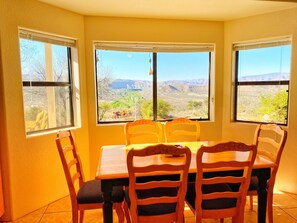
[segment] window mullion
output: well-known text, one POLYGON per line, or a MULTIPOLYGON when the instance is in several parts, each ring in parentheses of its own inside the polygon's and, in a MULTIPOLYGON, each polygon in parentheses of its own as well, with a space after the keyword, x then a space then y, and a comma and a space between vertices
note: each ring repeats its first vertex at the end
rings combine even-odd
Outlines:
POLYGON ((239 51, 236 51, 235 54, 235 65, 236 63, 235 70, 235 93, 234 108, 234 120, 237 120, 237 111, 238 95, 238 90, 239 92, 238 85, 238 75, 239 67, 238 69, 239 63, 239 51))
POLYGON ((153 120, 156 121, 157 121, 157 53, 153 53, 153 120))
POLYGON ((74 125, 74 101, 75 101, 74 97, 76 97, 74 93, 73 87, 74 81, 72 77, 73 77, 72 60, 71 52, 71 48, 69 47, 67 48, 68 62, 68 75, 70 86, 70 95, 71 97, 69 98, 71 106, 70 107, 70 117, 72 121, 71 121, 74 125))
POLYGON ((67 82, 62 82, 46 81, 23 81, 23 87, 52 87, 71 86, 71 83, 67 82))

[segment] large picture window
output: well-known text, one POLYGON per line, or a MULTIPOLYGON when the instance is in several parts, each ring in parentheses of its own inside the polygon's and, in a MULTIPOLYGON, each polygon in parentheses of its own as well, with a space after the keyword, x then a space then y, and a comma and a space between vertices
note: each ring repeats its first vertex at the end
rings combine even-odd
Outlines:
POLYGON ((210 120, 210 89, 211 63, 213 56, 214 45, 176 45, 122 44, 117 44, 95 43, 95 52, 97 88, 97 108, 98 122, 102 123, 125 122, 140 119, 149 119, 162 121, 180 117, 186 117, 190 119, 206 120, 210 120))
POLYGON ((71 48, 75 47, 76 44, 74 40, 43 34, 36 32, 21 29, 19 30, 20 42, 21 68, 22 73, 25 123, 26 130, 27 134, 30 134, 47 130, 73 126, 74 124, 73 112, 72 93, 71 48))
POLYGON ((235 121, 266 123, 274 123, 287 125, 288 121, 288 109, 289 91, 290 75, 291 53, 291 37, 284 37, 286 38, 275 39, 257 42, 240 43, 234 44, 235 66, 235 121))

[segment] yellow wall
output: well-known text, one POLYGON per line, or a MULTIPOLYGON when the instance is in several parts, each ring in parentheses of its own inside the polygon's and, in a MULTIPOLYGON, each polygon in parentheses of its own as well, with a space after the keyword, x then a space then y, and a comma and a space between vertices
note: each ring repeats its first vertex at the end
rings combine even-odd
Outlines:
POLYGON ((1 220, 8 220, 15 219, 41 207, 68 194, 67 186, 59 156, 55 144, 55 133, 45 135, 37 137, 26 138, 24 120, 22 85, 18 32, 18 26, 65 36, 73 37, 78 39, 78 43, 80 74, 80 86, 82 114, 82 127, 76 131, 76 136, 81 153, 80 152, 86 174, 89 175, 88 125, 85 67, 84 42, 84 20, 83 16, 57 8, 46 5, 34 0, 1 0, 0 15, 1 45, 1 58, 2 62, 1 83, 1 107, 1 151, 0 153, 4 184, 5 198, 5 215, 1 220))
POLYGON ((96 105, 95 90, 93 86, 95 86, 94 61, 94 51, 92 41, 113 41, 166 42, 199 43, 215 43, 216 47, 215 64, 216 68, 215 75, 215 122, 209 122, 201 123, 201 140, 217 140, 221 139, 222 105, 223 47, 224 24, 220 22, 185 21, 175 20, 140 19, 120 18, 94 17, 85 17, 85 31, 86 61, 88 84, 89 113, 90 155, 90 167, 91 175, 95 174, 98 156, 98 150, 102 145, 121 144, 125 144, 124 133, 124 125, 98 126, 96 123, 96 105))
POLYGON ((277 177, 276 186, 280 189, 291 192, 297 193, 297 177, 296 173, 297 165, 296 141, 297 131, 297 118, 296 114, 297 104, 297 62, 297 9, 293 9, 283 11, 238 20, 225 23, 224 70, 224 79, 223 83, 224 87, 224 105, 223 134, 223 138, 227 140, 230 139, 243 141, 247 143, 252 143, 252 139, 255 128, 255 124, 242 124, 230 121, 232 102, 231 98, 232 58, 232 43, 235 42, 260 39, 274 37, 292 35, 293 39, 292 46, 292 58, 291 69, 289 109, 288 138, 283 154, 279 171, 277 177))
MULTIPOLYGON (((225 139, 240 140, 251 143, 255 125, 234 123, 230 121, 231 113, 231 42, 291 34, 296 36, 297 28, 297 10, 290 10, 223 23, 224 22, 191 21, 123 18, 93 17, 86 17, 32 0, 0 0, 0 63, 2 67, 0 71, 0 119, 1 125, 0 138, 0 155, 3 177, 5 196, 6 213, 3 219, 8 220, 15 219, 41 207, 46 204, 62 197, 68 193, 61 164, 54 141, 55 133, 30 138, 26 138, 25 132, 20 61, 18 35, 18 26, 71 37, 78 39, 82 126, 75 131, 76 139, 84 167, 85 176, 93 178, 96 170, 98 155, 98 150, 102 145, 121 144, 125 142, 123 130, 123 125, 114 125, 100 126, 96 124, 96 108, 94 62, 94 51, 92 43, 94 40, 115 41, 129 41, 211 43, 216 43, 215 66, 215 117, 213 122, 201 122, 201 140, 216 140, 225 139)), ((294 61, 297 51, 296 41, 293 37, 293 57, 290 96, 289 127, 289 137, 285 150, 279 174, 280 187, 288 191, 297 192, 297 177, 295 173, 296 166, 295 162, 296 158, 293 141, 297 130, 297 121, 293 114, 297 108, 297 91, 297 82, 296 78, 297 65, 294 61)))

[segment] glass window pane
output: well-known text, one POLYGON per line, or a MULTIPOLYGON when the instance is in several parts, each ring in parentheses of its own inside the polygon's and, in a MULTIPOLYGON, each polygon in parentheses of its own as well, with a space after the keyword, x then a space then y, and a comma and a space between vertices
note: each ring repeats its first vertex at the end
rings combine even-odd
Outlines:
POLYGON ((209 52, 197 52, 193 53, 157 53, 157 84, 158 88, 157 93, 158 103, 158 119, 163 120, 181 117, 187 117, 193 119, 208 119, 209 85, 209 72, 210 68, 209 57, 209 52))
POLYGON ((143 118, 152 119, 152 75, 150 75, 151 63, 151 53, 141 52, 130 52, 114 51, 96 50, 96 61, 98 110, 98 118, 99 122, 108 122, 129 121, 143 118))
POLYGON ((288 85, 252 85, 250 86, 238 86, 237 109, 237 120, 242 121, 265 122, 271 122, 281 124, 287 124, 288 95, 288 85))
POLYGON ((25 119, 26 131, 29 132, 67 126, 72 126, 71 96, 70 87, 23 87, 24 99, 25 119))
POLYGON ((48 81, 65 82, 69 82, 69 73, 68 56, 67 47, 63 46, 46 43, 24 39, 20 39, 20 46, 22 73, 22 77, 23 81, 48 81))
POLYGON ((290 74, 291 52, 291 45, 286 45, 284 46, 278 46, 266 48, 260 48, 256 49, 246 50, 239 51, 238 66, 238 81, 242 82, 253 81, 271 81, 286 80, 290 80, 290 74))

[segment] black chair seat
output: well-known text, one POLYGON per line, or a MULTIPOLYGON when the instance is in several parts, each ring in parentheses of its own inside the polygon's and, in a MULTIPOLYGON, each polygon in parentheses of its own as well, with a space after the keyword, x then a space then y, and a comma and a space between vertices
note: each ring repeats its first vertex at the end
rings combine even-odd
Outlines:
MULTIPOLYGON (((138 215, 141 216, 146 216, 157 215, 168 214, 176 211, 176 203, 171 203, 167 204, 161 203, 160 204, 148 205, 140 205, 136 208, 138 208, 138 215)), ((172 188, 153 188, 155 189, 137 191, 137 197, 141 199, 152 197, 171 196, 176 196, 177 194, 177 190, 172 188)), ((129 192, 127 189, 125 192, 125 198, 129 208, 130 208, 130 203, 129 192)))
MULTIPOLYGON (((83 185, 79 190, 77 194, 77 200, 79 204, 96 203, 102 203, 103 201, 103 194, 97 192, 100 191, 101 193, 101 181, 99 180, 89 180, 91 181, 86 181, 83 185)), ((124 198, 124 196, 123 187, 119 186, 115 187, 113 187, 112 197, 112 201, 118 203, 119 203, 123 202, 124 198)))
MULTIPOLYGON (((224 198, 220 199, 204 200, 202 202, 202 209, 210 210, 213 209, 222 209, 236 207, 236 199, 234 198, 224 198)), ((202 193, 205 194, 216 192, 232 191, 231 187, 227 184, 215 184, 213 185, 203 185, 202 188, 202 193)), ((195 201, 196 195, 195 188, 195 184, 190 183, 187 190, 186 199, 190 205, 194 208, 195 208, 195 201)))
POLYGON ((248 191, 251 191, 258 190, 259 185, 258 178, 259 177, 253 176, 252 176, 250 181, 250 185, 249 186, 248 191))

